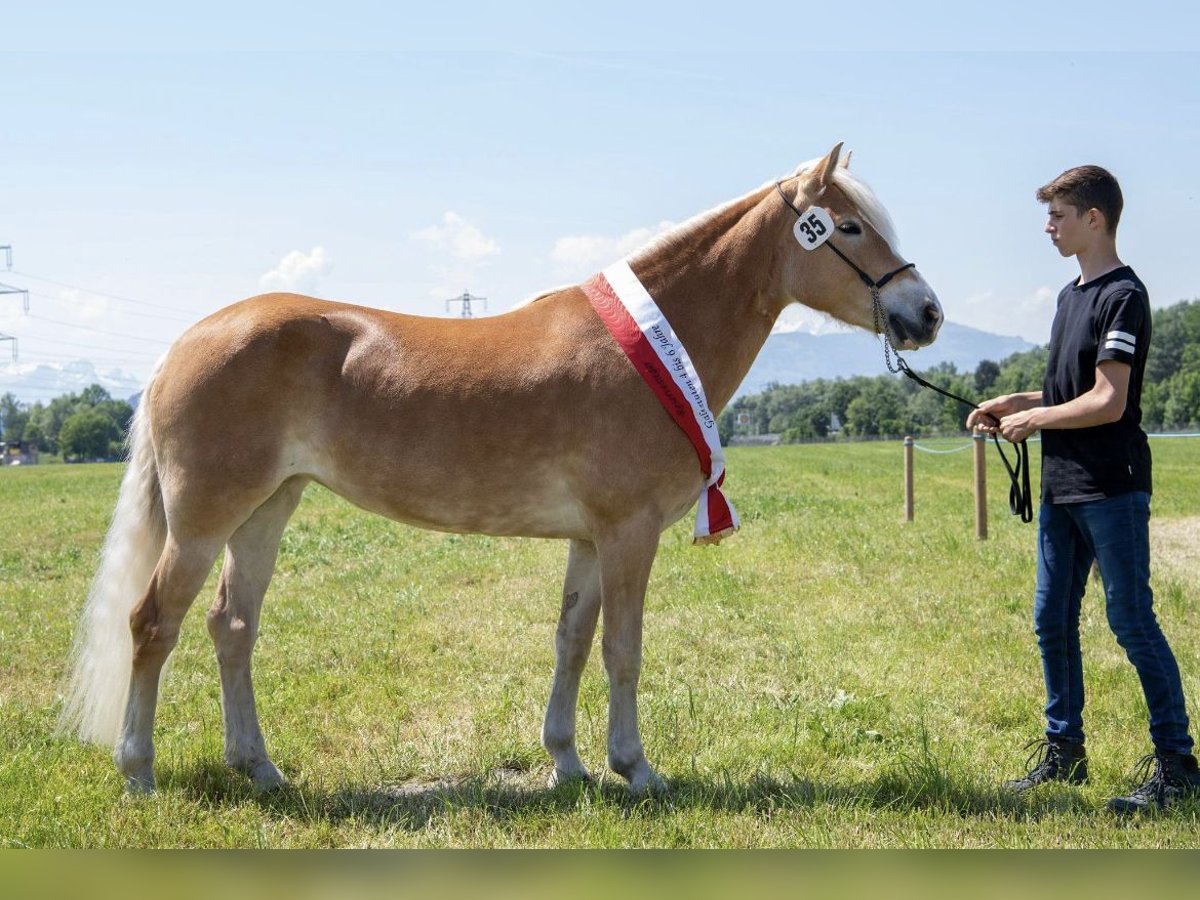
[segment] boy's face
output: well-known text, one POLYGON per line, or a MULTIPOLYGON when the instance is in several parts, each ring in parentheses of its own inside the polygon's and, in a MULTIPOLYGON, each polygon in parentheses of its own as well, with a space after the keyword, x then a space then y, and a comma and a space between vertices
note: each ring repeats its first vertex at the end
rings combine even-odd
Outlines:
POLYGON ((1044 231, 1051 236, 1051 240, 1062 256, 1067 257, 1073 256, 1086 246, 1090 237, 1089 220, 1092 211, 1081 213, 1068 203, 1060 198, 1056 198, 1048 203, 1048 219, 1044 231))

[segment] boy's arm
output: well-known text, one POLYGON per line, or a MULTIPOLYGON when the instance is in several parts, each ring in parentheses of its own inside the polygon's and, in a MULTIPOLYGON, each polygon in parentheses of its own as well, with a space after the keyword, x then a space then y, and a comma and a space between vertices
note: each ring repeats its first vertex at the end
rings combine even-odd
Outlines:
POLYGON ((1119 421, 1125 410, 1132 367, 1127 363, 1109 359, 1097 364, 1095 382, 1091 390, 1067 402, 1052 406, 1035 406, 1003 416, 999 430, 1001 435, 1011 442, 1017 442, 1044 428, 1057 429, 1078 429, 1119 421))

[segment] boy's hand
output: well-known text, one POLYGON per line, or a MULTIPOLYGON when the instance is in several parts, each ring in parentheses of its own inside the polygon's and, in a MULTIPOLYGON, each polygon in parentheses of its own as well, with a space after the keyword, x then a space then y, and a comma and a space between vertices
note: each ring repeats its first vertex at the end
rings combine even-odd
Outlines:
POLYGON ((1011 395, 1005 395, 985 401, 970 413, 966 421, 967 428, 977 430, 986 433, 995 433, 999 423, 1004 417, 1018 411, 1011 395))
POLYGON ((1036 409, 1017 412, 1002 418, 999 428, 1000 434, 1008 441, 1012 443, 1019 443, 1040 429, 1035 423, 1036 409))

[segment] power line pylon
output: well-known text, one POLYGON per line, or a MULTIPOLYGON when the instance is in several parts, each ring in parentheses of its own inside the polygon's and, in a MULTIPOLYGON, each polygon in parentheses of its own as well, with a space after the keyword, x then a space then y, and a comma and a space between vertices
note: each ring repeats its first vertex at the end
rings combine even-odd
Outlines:
MULTIPOLYGON (((29 313, 29 294, 27 290, 0 283, 0 294, 23 294, 23 309, 24 313, 29 313)), ((18 339, 14 336, 0 333, 0 342, 11 341, 12 345, 12 362, 18 362, 18 339)), ((5 266, 7 270, 11 270, 12 264, 12 245, 0 245, 0 249, 5 255, 5 266)))
POLYGON ((465 318, 469 318, 473 317, 472 306, 472 301, 479 301, 483 302, 485 311, 487 298, 472 295, 465 290, 461 296, 447 299, 446 304, 448 313, 451 308, 451 304, 457 303, 461 303, 461 317, 465 318))
MULTIPOLYGON (((29 313, 29 294, 28 290, 15 287, 0 282, 0 294, 19 294, 23 295, 23 312, 29 313)), ((0 245, 0 251, 4 251, 5 255, 6 269, 11 271, 12 265, 12 245, 0 245)), ((16 351, 14 342, 14 357, 16 351)))

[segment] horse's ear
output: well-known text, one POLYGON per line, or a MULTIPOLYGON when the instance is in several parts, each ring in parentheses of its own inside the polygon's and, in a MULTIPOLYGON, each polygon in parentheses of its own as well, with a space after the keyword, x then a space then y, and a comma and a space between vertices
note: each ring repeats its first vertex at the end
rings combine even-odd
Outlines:
POLYGON ((840 163, 840 167, 845 169, 849 169, 850 162, 853 150, 848 150, 845 156, 840 163))
POLYGON ((821 162, 818 166, 816 183, 822 192, 831 183, 833 174, 838 165, 838 161, 843 142, 838 142, 821 162))

